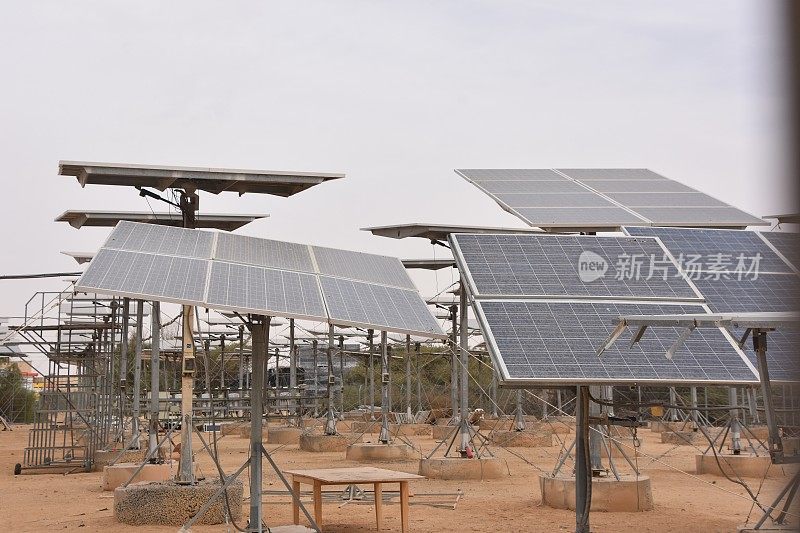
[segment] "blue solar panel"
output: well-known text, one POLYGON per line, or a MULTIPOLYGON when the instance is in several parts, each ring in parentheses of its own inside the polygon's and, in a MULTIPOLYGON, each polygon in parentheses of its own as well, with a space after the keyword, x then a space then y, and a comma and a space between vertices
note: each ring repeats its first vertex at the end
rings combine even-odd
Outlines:
POLYGON ((775 272, 784 273, 793 271, 789 265, 776 254, 760 237, 756 232, 737 230, 664 228, 644 227, 625 227, 625 232, 633 236, 652 236, 659 237, 667 248, 687 271, 695 269, 701 271, 718 270, 733 271, 737 269, 746 270, 755 265, 759 273, 775 272))
POLYGON ((531 235, 458 234, 449 236, 456 256, 461 258, 461 272, 466 274, 471 283, 470 288, 474 296, 532 297, 543 296, 566 296, 610 298, 650 298, 699 299, 660 245, 651 238, 578 236, 531 235), (604 267, 608 269, 595 279, 593 273, 604 267))
POLYGON ((795 268, 800 269, 800 233, 780 232, 764 232, 760 234, 781 253, 795 268))
POLYGON ((703 295, 712 311, 717 313, 734 312, 779 312, 800 310, 800 277, 793 274, 764 274, 755 279, 697 279, 694 283, 703 295))
POLYGON ((501 361, 507 372, 506 380, 543 384, 574 383, 584 382, 626 384, 695 382, 702 383, 755 382, 756 376, 720 330, 696 330, 670 361, 664 356, 681 331, 674 328, 650 328, 640 342, 629 349, 625 339, 621 339, 599 358, 595 352, 615 327, 614 320, 622 315, 641 314, 703 313, 703 308, 697 305, 681 305, 605 302, 489 301, 476 302, 483 331, 490 341, 489 348, 493 356, 501 361))

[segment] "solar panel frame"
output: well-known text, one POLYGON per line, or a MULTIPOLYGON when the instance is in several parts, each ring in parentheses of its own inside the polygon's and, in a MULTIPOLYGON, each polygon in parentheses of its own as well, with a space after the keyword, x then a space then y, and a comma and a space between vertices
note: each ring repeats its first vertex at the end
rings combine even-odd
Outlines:
POLYGON ((215 260, 277 269, 311 273, 315 273, 314 262, 308 245, 227 233, 219 233, 213 255, 215 260))
POLYGON ((316 272, 321 275, 408 289, 416 289, 404 266, 399 259, 392 257, 317 246, 311 246, 316 272))
MULTIPOLYGON (((684 311, 708 312, 701 304, 630 301, 589 301, 577 299, 544 300, 540 299, 510 300, 483 299, 473 301, 473 308, 483 331, 489 353, 502 381, 510 386, 551 386, 604 384, 623 385, 735 385, 754 384, 758 382, 758 374, 752 362, 737 345, 729 333, 720 327, 716 338, 707 339, 708 332, 696 331, 670 361, 663 355, 678 335, 676 328, 659 328, 660 331, 648 331, 640 343, 646 343, 631 351, 621 352, 620 347, 610 356, 607 351, 601 358, 596 355, 596 347, 605 340, 614 327, 613 319, 630 311, 648 310, 651 314, 672 313, 677 309, 684 311), (550 323, 544 326, 556 326, 558 320, 564 322, 568 333, 550 339, 539 337, 532 341, 521 339, 518 332, 513 335, 519 350, 525 353, 525 361, 531 361, 530 353, 542 348, 549 341, 569 349, 577 369, 567 372, 562 371, 563 363, 549 362, 531 365, 527 375, 519 374, 508 363, 509 349, 500 346, 502 336, 497 334, 502 328, 520 331, 524 326, 494 323, 488 310, 491 305, 512 306, 517 309, 534 307, 545 311, 560 307, 558 314, 550 313, 550 323), (696 357, 686 355, 686 346, 713 346, 711 341, 719 347, 724 359, 716 355, 713 349, 703 357, 715 356, 717 364, 710 367, 696 357), (571 313, 566 306, 579 306, 583 308, 612 307, 616 312, 592 315, 571 313), (608 371, 613 365, 617 370, 613 377, 608 371), (737 373, 731 372, 732 364, 738 364, 737 373), (644 349, 656 341, 659 347, 644 349), (713 369, 713 376, 702 369, 707 368, 713 369), (567 323, 574 316, 576 324, 567 323), (623 364, 629 371, 619 371, 623 364), (640 377, 650 372, 653 377, 640 377), (580 351, 575 355, 576 345, 580 351)), ((533 326, 541 325, 547 313, 543 312, 536 321, 530 321, 533 326)), ((541 361, 547 360, 539 352, 535 352, 541 361)))
POLYGON ((758 232, 759 237, 765 242, 796 271, 800 271, 800 233, 790 232, 773 232, 758 232))

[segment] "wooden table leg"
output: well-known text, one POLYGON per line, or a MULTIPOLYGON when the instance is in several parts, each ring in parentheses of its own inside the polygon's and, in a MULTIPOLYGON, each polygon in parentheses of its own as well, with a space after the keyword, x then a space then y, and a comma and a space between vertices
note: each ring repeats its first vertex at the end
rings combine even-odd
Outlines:
POLYGON ((374 489, 375 509, 377 525, 377 530, 380 531, 381 530, 382 516, 382 487, 381 483, 374 483, 374 489))
POLYGON ((293 480, 293 491, 294 495, 293 500, 293 523, 298 526, 299 522, 299 518, 300 512, 299 506, 300 498, 301 491, 300 490, 300 482, 293 480))
POLYGON ((322 486, 320 481, 314 481, 313 489, 314 507, 314 515, 317 525, 321 530, 322 526, 322 499, 321 488, 322 486))
POLYGON ((400 493, 401 515, 401 530, 403 533, 407 533, 409 525, 409 486, 407 481, 400 481, 400 493))

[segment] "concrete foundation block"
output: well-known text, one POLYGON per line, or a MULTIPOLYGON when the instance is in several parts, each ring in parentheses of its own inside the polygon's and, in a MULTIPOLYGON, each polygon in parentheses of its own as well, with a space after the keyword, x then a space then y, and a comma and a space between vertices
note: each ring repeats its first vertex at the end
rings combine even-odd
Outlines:
MULTIPOLYGON (((372 421, 352 421, 350 424, 350 428, 353 433, 379 433, 381 426, 380 420, 372 421)), ((337 430, 339 425, 337 424, 337 430)))
MULTIPOLYGON (((353 444, 357 437, 340 435, 308 434, 304 434, 300 436, 299 442, 300 450, 311 452, 340 452, 345 451, 349 445, 353 444)), ((361 438, 358 438, 359 443, 361 438)))
POLYGON ((301 433, 302 435, 303 430, 299 428, 285 427, 280 428, 268 428, 268 442, 271 444, 299 444, 301 433))
MULTIPOLYGON (((239 437, 250 440, 251 435, 251 424, 245 424, 239 428, 239 437)), ((268 427, 263 425, 262 430, 262 443, 268 443, 268 427)))
POLYGON ((382 443, 356 443, 347 447, 346 452, 346 459, 363 462, 397 461, 417 459, 418 455, 412 447, 406 444, 400 443, 380 444, 382 443))
POLYGON ((452 480, 477 480, 500 479, 508 475, 501 460, 495 457, 478 459, 454 458, 440 458, 420 459, 419 474, 431 479, 452 480))
POLYGON ((430 436, 433 426, 430 424, 424 424, 410 423, 408 424, 402 424, 390 425, 390 434, 400 436, 430 436))
MULTIPOLYGON (((139 467, 141 463, 115 463, 117 464, 105 466, 103 470, 103 484, 102 486, 104 491, 112 491, 121 485, 127 482, 134 473, 139 467)), ((167 481, 173 477, 172 466, 168 463, 160 464, 145 464, 133 480, 132 483, 155 481, 167 481)))
MULTIPOLYGON (((708 474, 718 476, 723 476, 723 471, 729 476, 735 478, 737 475, 742 477, 761 478, 769 468, 771 464, 771 458, 767 455, 758 456, 743 454, 739 455, 727 454, 718 454, 716 458, 712 452, 707 455, 701 454, 696 454, 696 474, 708 474)), ((775 469, 777 473, 780 469, 775 469)))
POLYGON ((706 440, 702 434, 702 433, 691 431, 663 431, 660 433, 661 437, 661 442, 666 444, 681 445, 692 445, 698 443, 701 439, 706 440))
POLYGON ((478 426, 480 430, 486 431, 490 431, 495 429, 504 430, 511 430, 513 425, 513 418, 507 417, 500 418, 495 418, 483 419, 478 422, 478 426))
POLYGON ((221 433, 223 436, 232 435, 238 435, 244 425, 247 425, 243 422, 238 422, 234 423, 225 423, 221 425, 221 433))
POLYGON ((797 526, 788 524, 784 525, 778 525, 773 523, 768 519, 766 523, 762 525, 760 529, 754 529, 755 523, 748 524, 737 527, 737 533, 782 533, 797 532, 797 526))
POLYGON ((553 446, 553 433, 549 432, 528 430, 522 431, 513 431, 495 430, 491 435, 491 442, 499 446, 518 447, 546 447, 553 446))
POLYGON ((796 437, 783 437, 782 440, 784 452, 787 455, 796 455, 800 454, 800 438, 796 437))
POLYGON ((106 466, 116 459, 116 463, 142 463, 147 452, 146 446, 139 450, 99 450, 94 452, 93 471, 98 472, 102 472, 106 466))
MULTIPOLYGON (((649 476, 622 475, 618 481, 613 477, 592 478, 592 492, 591 511, 622 512, 630 512, 647 511, 653 509, 653 500, 649 476)), ((547 475, 539 475, 542 498, 542 504, 553 508, 575 510, 575 477, 551 477, 547 475)))
POLYGON ((660 433, 666 431, 688 431, 692 429, 692 422, 669 422, 658 420, 651 422, 650 431, 660 433))
MULTIPOLYGON (((132 525, 144 525, 151 524, 179 526, 191 519, 220 488, 219 479, 201 481, 194 485, 178 485, 170 481, 131 484, 124 488, 118 487, 114 492, 114 515, 117 521, 132 525)), ((235 479, 226 490, 233 519, 239 521, 242 515, 243 482, 235 479)), ((225 496, 218 497, 199 522, 203 524, 224 524, 226 511, 225 496)))

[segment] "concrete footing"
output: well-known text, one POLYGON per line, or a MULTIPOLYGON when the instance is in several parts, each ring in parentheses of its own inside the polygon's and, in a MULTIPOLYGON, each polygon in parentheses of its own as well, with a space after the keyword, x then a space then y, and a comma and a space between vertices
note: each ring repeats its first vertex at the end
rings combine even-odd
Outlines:
POLYGON ((658 420, 651 422, 650 427, 650 431, 660 433, 666 431, 690 431, 692 428, 692 424, 689 422, 669 422, 658 420))
POLYGON ((93 461, 93 471, 98 472, 103 472, 104 468, 116 459, 116 463, 142 463, 147 452, 146 448, 138 450, 101 450, 95 451, 93 461))
POLYGON ((476 480, 499 479, 506 476, 507 472, 504 468, 504 463, 495 457, 478 459, 454 458, 440 458, 420 459, 419 474, 431 479, 454 480, 476 480))
POLYGON ((707 455, 701 454, 696 454, 696 474, 709 474, 719 476, 723 476, 723 471, 729 476, 735 478, 737 475, 741 477, 762 478, 772 463, 769 456, 765 455, 760 456, 748 455, 719 454, 716 456, 711 453, 707 455))
POLYGON ((302 432, 300 428, 285 427, 279 428, 268 428, 268 442, 271 444, 299 444, 300 439, 302 432))
POLYGON ((221 431, 220 431, 223 436, 232 435, 238 435, 242 427, 247 424, 243 422, 235 422, 233 423, 225 423, 221 424, 221 431))
POLYGON ((702 433, 696 432, 690 430, 688 431, 661 431, 661 443, 677 445, 692 445, 701 440, 701 439, 705 439, 702 433))
MULTIPOLYGON (((191 519, 199 510, 220 488, 219 479, 201 481, 194 485, 178 485, 170 481, 131 484, 124 488, 118 487, 114 492, 114 515, 117 521, 133 525, 153 524, 179 526, 191 519)), ((232 519, 239 521, 242 515, 243 482, 237 479, 226 488, 232 519)), ((199 522, 203 524, 219 524, 225 522, 226 509, 225 498, 220 496, 211 506, 199 522)))
POLYGON ((760 529, 754 529, 755 523, 747 525, 744 525, 737 527, 737 533, 783 533, 796 532, 797 528, 796 525, 778 525, 773 523, 768 519, 766 523, 762 525, 760 529))
MULTIPOLYGON (((431 434, 432 425, 428 424, 389 424, 389 433, 393 436, 425 436, 431 434)), ((367 421, 353 421, 351 425, 352 432, 357 433, 369 433, 378 434, 381 429, 381 425, 380 421, 369 422, 367 421)))
MULTIPOLYGON (((593 478, 592 485, 591 511, 622 512, 630 512, 647 511, 653 509, 653 501, 650 480, 648 476, 642 476, 622 475, 619 480, 613 477, 593 478)), ((542 504, 553 508, 575 510, 575 477, 551 477, 547 475, 539 475, 542 498, 542 504)))
POLYGON ((553 446, 553 432, 547 432, 527 430, 523 431, 515 431, 495 430, 491 435, 491 442, 499 446, 518 447, 546 447, 553 446))
POLYGON ((347 447, 346 452, 346 459, 363 462, 395 461, 410 460, 418 457, 413 448, 407 444, 399 443, 382 444, 380 443, 357 443, 347 447))
MULTIPOLYGON (((240 438, 247 439, 249 440, 251 436, 251 426, 249 423, 239 427, 238 433, 240 438)), ((265 425, 262 429, 262 443, 268 443, 268 429, 265 425)))
MULTIPOLYGON (((127 482, 140 466, 140 463, 115 463, 117 464, 105 466, 103 470, 103 491, 109 491, 114 490, 121 485, 127 482)), ((133 480, 132 483, 155 481, 168 481, 172 476, 172 469, 170 463, 163 463, 161 464, 145 464, 133 480)))
POLYGON ((800 454, 800 438, 796 437, 783 437, 782 442, 785 455, 795 455, 800 454))
POLYGON ((338 452, 345 451, 349 445, 354 443, 353 440, 357 438, 351 436, 314 434, 304 434, 300 436, 299 442, 300 450, 311 452, 338 452))

